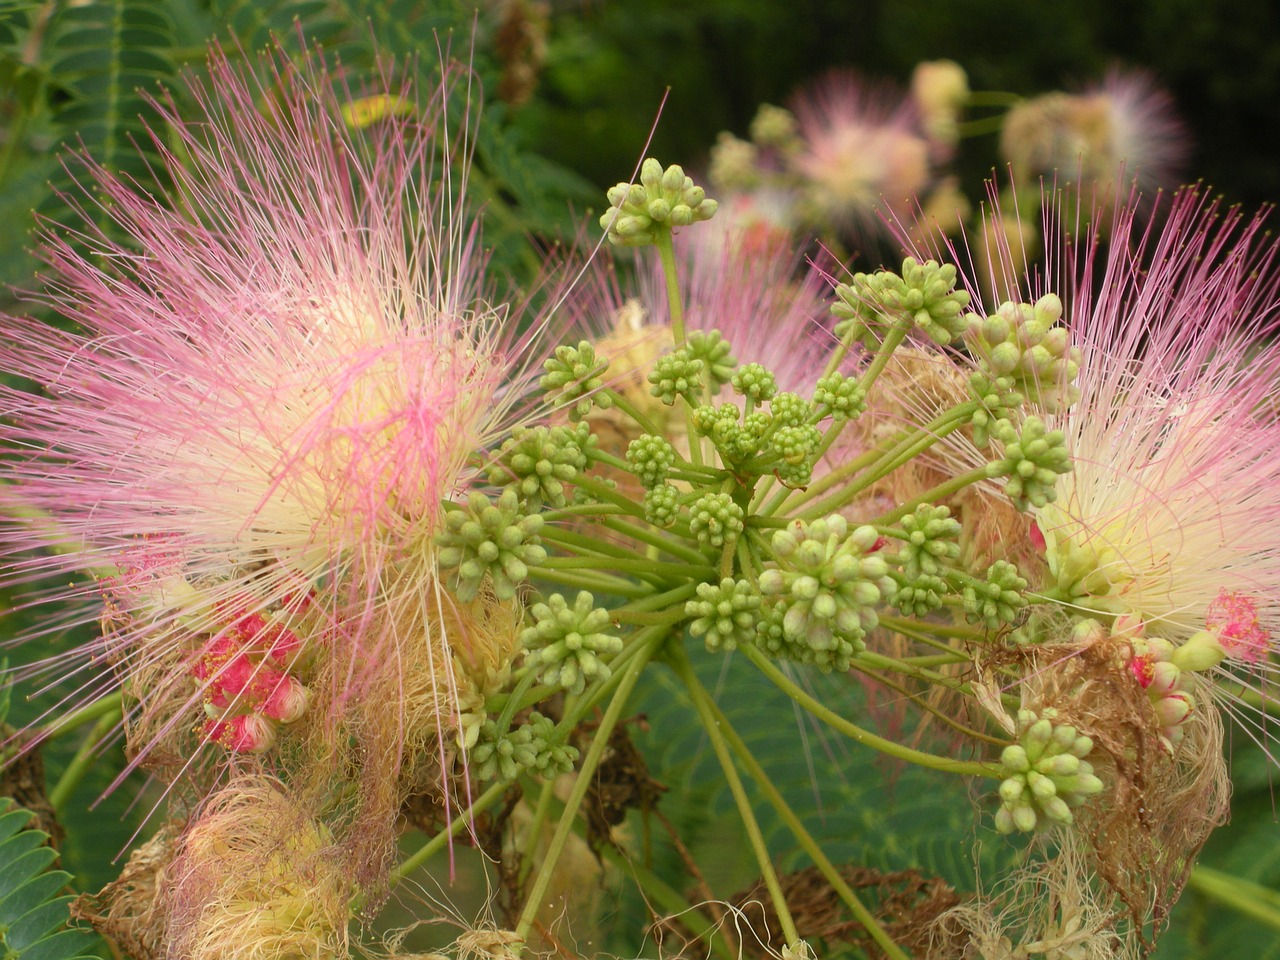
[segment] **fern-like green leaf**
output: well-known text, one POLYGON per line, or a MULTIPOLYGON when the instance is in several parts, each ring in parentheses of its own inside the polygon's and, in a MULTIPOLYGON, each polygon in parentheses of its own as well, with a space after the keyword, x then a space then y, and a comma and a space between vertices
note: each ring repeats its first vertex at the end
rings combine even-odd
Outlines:
POLYGON ((347 23, 340 15, 341 7, 330 0, 211 0, 210 7, 217 20, 225 25, 228 32, 245 50, 258 51, 276 42, 289 47, 298 39, 300 24, 307 41, 329 44, 347 29, 347 23))
MULTIPOLYGON (((90 0, 86 3, 62 6, 49 29, 49 41, 43 54, 50 74, 68 94, 56 105, 54 116, 64 149, 84 149, 93 159, 110 170, 124 174, 149 187, 152 182, 156 156, 147 127, 158 127, 158 116, 146 97, 157 92, 158 83, 174 76, 175 68, 170 53, 173 43, 173 24, 164 3, 159 0, 90 0)), ((42 212, 56 219, 64 219, 66 204, 56 195, 43 205, 42 212)), ((62 173, 55 185, 64 190, 69 184, 69 176, 62 173)))
POLYGON ((32 817, 27 811, 15 807, 9 799, 0 797, 0 955, 7 960, 70 960, 83 957, 93 937, 79 930, 67 928, 71 897, 57 894, 71 877, 65 871, 48 869, 57 857, 56 851, 46 845, 47 834, 29 827, 32 817))

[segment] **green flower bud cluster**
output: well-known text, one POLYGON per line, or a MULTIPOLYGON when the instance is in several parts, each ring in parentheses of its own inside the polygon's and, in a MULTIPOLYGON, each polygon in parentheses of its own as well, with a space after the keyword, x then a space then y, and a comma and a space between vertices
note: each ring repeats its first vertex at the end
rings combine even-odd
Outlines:
POLYGON ((509 600, 515 596, 517 585, 527 579, 529 567, 545 561, 546 553, 536 536, 543 523, 541 515, 524 513, 516 489, 508 487, 494 504, 480 492, 471 492, 465 509, 448 511, 445 515, 445 528, 437 535, 439 568, 453 571, 450 585, 460 600, 473 600, 487 575, 499 600, 509 600))
POLYGON ((736 392, 756 402, 768 401, 777 394, 776 378, 772 372, 758 363, 750 363, 741 367, 732 377, 730 382, 736 392))
POLYGON ((616 245, 639 246, 654 243, 660 231, 710 219, 717 210, 717 202, 706 197, 703 188, 696 186, 679 165, 671 165, 664 170, 657 159, 649 158, 642 163, 639 184, 619 183, 606 193, 611 206, 600 218, 600 224, 607 232, 609 240, 616 245))
POLYGON ((704 387, 703 375, 705 364, 703 360, 694 357, 687 347, 682 347, 657 359, 647 378, 651 386, 650 393, 668 406, 674 405, 676 398, 682 396, 692 406, 697 404, 697 395, 704 387))
POLYGON ((851 343, 860 343, 867 349, 873 351, 879 346, 879 338, 875 333, 875 328, 883 323, 877 321, 880 316, 874 301, 870 300, 871 294, 865 282, 866 274, 856 274, 852 284, 838 283, 834 290, 836 297, 830 308, 830 312, 838 321, 834 327, 834 333, 839 340, 851 343))
POLYGON ((1004 445, 1004 458, 987 465, 987 475, 991 477, 1008 477, 1005 493, 1019 510, 1027 510, 1031 506, 1042 507, 1056 499, 1057 493, 1055 488, 1057 477, 1071 471, 1072 465, 1062 430, 1049 431, 1041 419, 1033 416, 1025 419, 1020 435, 1010 421, 1001 421, 992 428, 992 435, 1004 445))
MULTIPOLYGON (((852 285, 839 284, 836 289, 838 299, 831 312, 849 322, 864 324, 875 312, 887 317, 908 317, 915 327, 939 344, 945 346, 964 333, 969 324, 961 314, 970 301, 969 293, 955 288, 957 274, 954 265, 942 265, 932 260, 921 263, 910 256, 903 261, 902 275, 885 270, 870 274, 855 274, 852 285)), ((843 323, 837 326, 837 335, 842 337, 850 331, 843 323)))
POLYGON ((713 492, 702 495, 690 507, 690 530, 702 546, 719 549, 729 542, 735 541, 744 528, 744 511, 727 493, 713 492))
POLYGON ((529 653, 526 662, 531 668, 537 670, 541 682, 577 693, 583 690, 586 682, 594 679, 607 680, 611 672, 609 666, 600 657, 616 655, 623 647, 622 639, 605 632, 612 624, 608 610, 594 606, 594 598, 588 591, 579 591, 572 608, 562 594, 552 594, 545 603, 535 604, 529 611, 535 623, 521 632, 520 640, 529 653))
POLYGON ((773 397, 770 404, 770 413, 774 421, 780 425, 797 427, 810 425, 818 419, 813 403, 792 392, 780 392, 773 397))
POLYGON ((816 387, 813 400, 820 416, 829 413, 834 420, 851 420, 862 414, 867 408, 865 391, 859 385, 856 379, 846 377, 837 372, 821 378, 816 387))
POLYGON ((526 510, 536 510, 545 503, 556 509, 565 506, 567 502, 564 484, 571 481, 588 466, 591 451, 599 443, 585 423, 572 427, 565 426, 528 428, 521 426, 514 429, 511 436, 504 442, 494 463, 490 465, 488 472, 490 482, 496 485, 508 484, 514 488, 526 510))
POLYGON ((1029 604, 1025 594, 1027 581, 1021 577, 1015 565, 999 559, 988 569, 985 581, 968 578, 962 592, 964 608, 969 621, 982 621, 989 631, 999 630, 1001 626, 1014 623, 1020 610, 1029 604))
POLYGON ((903 578, 889 601, 892 605, 908 616, 924 617, 940 609, 944 603, 944 598, 952 592, 949 583, 940 577, 928 574, 919 574, 911 579, 903 578))
POLYGON ((1010 378, 1001 378, 990 382, 984 375, 975 373, 969 379, 970 393, 981 406, 972 416, 971 423, 975 445, 985 449, 990 443, 993 429, 1002 421, 1013 421, 1025 398, 1014 390, 1010 378))
POLYGON ((737 359, 731 355, 731 347, 718 330, 695 330, 689 332, 686 347, 691 357, 702 360, 704 364, 704 370, 713 386, 717 387, 730 382, 737 366, 737 359))
POLYGON ((479 782, 497 779, 512 780, 525 770, 547 777, 571 772, 579 756, 577 748, 560 741, 556 734, 554 721, 536 712, 530 712, 527 722, 500 735, 495 721, 487 719, 480 729, 478 741, 469 754, 470 768, 479 782))
POLYGON ((937 576, 959 558, 961 550, 958 540, 961 533, 961 524, 952 517, 948 507, 921 504, 914 512, 904 517, 901 522, 906 537, 896 556, 908 581, 923 575, 937 576))
POLYGON ((773 464, 773 472, 784 485, 799 488, 807 486, 811 480, 815 457, 822 440, 821 431, 812 424, 806 423, 802 425, 789 425, 778 428, 770 437, 769 450, 779 460, 773 464))
POLYGON ((946 577, 955 575, 954 564, 961 552, 958 540, 962 527, 951 515, 948 507, 923 504, 902 520, 903 542, 893 558, 901 567, 901 572, 893 574, 898 586, 890 602, 905 614, 919 617, 926 616, 941 608, 947 596, 956 591, 946 577))
POLYGON ((1068 328, 1058 325, 1064 308, 1058 295, 1048 293, 1033 304, 1005 302, 990 316, 968 315, 965 319, 965 339, 987 381, 1015 391, 1047 413, 1061 413, 1079 399, 1080 391, 1074 384, 1081 362, 1080 350, 1071 345, 1068 328))
POLYGON ((596 356, 594 346, 584 339, 577 346, 565 345, 557 347, 554 356, 544 361, 545 374, 540 381, 540 386, 556 404, 568 406, 570 419, 580 420, 590 412, 593 403, 605 410, 612 404, 608 394, 600 392, 604 384, 602 375, 608 368, 608 360, 596 356))
POLYGON ((662 436, 645 434, 631 441, 626 451, 625 458, 632 471, 648 491, 664 483, 676 459, 675 448, 662 436))
POLYGON ((794 115, 787 109, 769 104, 761 104, 750 125, 749 132, 753 141, 762 146, 769 146, 787 149, 797 141, 798 124, 794 115))
POLYGON ((1093 749, 1093 740, 1079 734, 1074 726, 1053 724, 1056 711, 1049 709, 1039 716, 1031 710, 1019 710, 1017 727, 1020 743, 1006 747, 1001 756, 1003 779, 999 789, 1002 804, 995 817, 995 826, 1003 834, 1034 831, 1041 823, 1041 818, 1069 826, 1073 821, 1072 809, 1081 805, 1104 789, 1103 782, 1094 774, 1092 765, 1084 759, 1093 749))
POLYGON ((756 411, 743 417, 740 410, 731 402, 715 406, 702 404, 693 411, 691 423, 695 431, 701 435, 709 438, 726 463, 737 466, 759 460, 764 440, 772 422, 772 416, 762 411, 756 411))
POLYGON ((663 483, 648 490, 645 495, 643 503, 646 521, 655 526, 665 528, 672 526, 678 518, 680 510, 678 489, 669 484, 663 483))
POLYGON ((725 578, 719 584, 703 583, 697 586, 697 599, 688 601, 685 607, 686 616, 693 618, 689 624, 689 633, 695 637, 703 637, 708 652, 732 651, 740 644, 748 644, 755 638, 762 598, 757 588, 748 581, 725 578))
POLYGON ((694 430, 710 439, 726 464, 739 473, 774 473, 789 486, 805 486, 811 477, 814 459, 822 439, 821 431, 810 421, 816 419, 813 405, 792 393, 779 393, 771 399, 769 412, 758 410, 744 416, 734 404, 702 405, 693 410, 692 421, 694 430))
POLYGON ((885 557, 874 554, 880 542, 875 528, 865 525, 849 532, 847 520, 838 515, 811 522, 795 521, 789 529, 776 532, 771 540, 777 567, 763 572, 758 581, 763 595, 777 598, 765 629, 765 640, 784 641, 825 655, 841 651, 841 644, 850 654, 863 648, 862 637, 879 623, 875 608, 896 589, 885 557), (780 627, 780 637, 772 629, 780 627))
POLYGON ((751 189, 760 181, 758 166, 760 151, 755 144, 737 137, 727 131, 721 131, 711 151, 708 172, 710 182, 720 189, 735 190, 751 189))

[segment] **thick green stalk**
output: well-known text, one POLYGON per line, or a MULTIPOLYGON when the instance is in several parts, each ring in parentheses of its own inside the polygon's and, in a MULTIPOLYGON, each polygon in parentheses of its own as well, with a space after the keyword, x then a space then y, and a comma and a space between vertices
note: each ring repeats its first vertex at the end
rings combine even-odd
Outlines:
POLYGON ((786 941, 785 946, 794 947, 800 939, 757 821, 721 729, 721 723, 709 705, 709 698, 694 673, 686 653, 680 648, 672 656, 672 666, 688 691, 706 733, 725 775, 775 909, 786 941))
POLYGON ((868 394, 894 352, 903 341, 913 325, 911 316, 904 315, 896 318, 881 343, 871 364, 862 374, 859 379, 859 386, 868 394))
POLYGON ((795 814, 754 756, 699 682, 702 695, 729 744, 741 762, 793 835, 849 908, 854 917, 892 960, 908 960, 907 956, 888 934, 875 916, 866 908, 795 814))
POLYGON ((895 523, 913 511, 922 504, 938 502, 968 486, 991 478, 983 466, 952 478, 917 496, 875 519, 872 523, 888 525, 895 523))
POLYGON ((644 598, 654 595, 652 586, 605 574, 588 571, 576 571, 538 568, 531 570, 531 579, 549 582, 554 584, 588 590, 594 594, 612 594, 616 596, 631 598, 644 598))
POLYGON ((520 939, 526 941, 538 911, 542 905, 556 864, 563 850, 579 809, 594 778, 594 774, 604 754, 611 732, 618 722, 628 699, 647 662, 665 639, 665 632, 652 638, 641 653, 629 664, 603 717, 579 769, 565 807, 516 925, 515 932, 520 939))
POLYGON ((489 787, 465 810, 455 816, 447 828, 434 836, 416 851, 391 869, 389 879, 392 885, 396 884, 440 850, 468 824, 472 822, 473 818, 494 803, 505 791, 510 781, 500 780, 489 787))
POLYGON ((679 291, 678 271, 674 251, 673 237, 669 229, 657 230, 654 243, 659 255, 664 276, 673 336, 676 348, 684 346, 687 340, 684 324, 682 302, 679 291))
POLYGON ((635 557, 634 552, 630 558, 582 557, 550 557, 538 564, 535 573, 546 570, 568 570, 581 569, 596 570, 604 566, 617 571, 650 576, 654 578, 675 577, 704 580, 715 574, 714 568, 707 563, 697 564, 658 561, 642 557, 635 557))
POLYGON ((644 865, 626 857, 606 842, 599 847, 599 856, 621 872, 630 874, 647 898, 669 914, 675 917, 697 937, 703 940, 721 960, 738 960, 740 955, 732 949, 717 925, 709 920, 677 891, 644 865))
POLYGON ((838 509, 875 483, 923 453, 948 434, 961 427, 972 414, 977 404, 967 403, 956 408, 909 437, 863 472, 859 473, 854 481, 801 512, 800 516, 809 518, 819 517, 838 509))
POLYGON ((103 738, 120 722, 122 715, 118 705, 116 709, 102 714, 86 736, 82 744, 55 785, 48 793, 48 801, 57 813, 65 813, 65 806, 75 788, 88 770, 102 745, 103 738))
POLYGON ((119 714, 122 710, 122 694, 117 691, 72 712, 61 716, 42 727, 36 738, 41 743, 48 742, 74 730, 86 723, 112 713, 119 714))
MULTIPOLYGON (((604 527, 623 535, 656 547, 660 550, 689 562, 696 563, 705 562, 705 557, 697 549, 678 539, 647 527, 643 527, 610 517, 603 522, 604 527)), ((629 554, 634 557, 634 549, 629 554)))
POLYGON ((543 780, 532 817, 523 832, 523 841, 519 847, 520 862, 517 875, 519 886, 523 887, 532 869, 534 861, 532 853, 535 851, 554 796, 555 778, 548 778, 543 780))
POLYGON ((648 434, 661 436, 665 433, 642 413, 621 393, 611 388, 606 388, 603 392, 609 397, 613 405, 635 421, 638 426, 648 434))
POLYGON ((1001 778, 1000 764, 966 761, 925 753, 879 736, 854 724, 827 707, 800 687, 759 651, 750 646, 741 647, 747 656, 768 678, 794 701, 834 729, 867 746, 891 756, 926 768, 963 775, 1001 778))
POLYGON ((643 520, 645 515, 643 506, 624 496, 597 478, 580 475, 573 481, 576 485, 599 500, 610 503, 619 508, 622 512, 643 520))
POLYGON ((1187 884, 1189 888, 1219 903, 1276 929, 1280 929, 1280 893, 1251 881, 1198 864, 1189 875, 1187 884))

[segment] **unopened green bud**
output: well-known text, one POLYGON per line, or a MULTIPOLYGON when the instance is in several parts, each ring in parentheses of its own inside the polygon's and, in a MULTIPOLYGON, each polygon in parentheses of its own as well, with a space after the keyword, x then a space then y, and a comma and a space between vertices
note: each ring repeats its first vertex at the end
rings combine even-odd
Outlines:
POLYGON ((1181 670, 1188 672, 1202 672, 1217 666, 1225 658, 1226 652, 1216 636, 1208 631, 1199 631, 1171 652, 1170 656, 1171 662, 1181 670))

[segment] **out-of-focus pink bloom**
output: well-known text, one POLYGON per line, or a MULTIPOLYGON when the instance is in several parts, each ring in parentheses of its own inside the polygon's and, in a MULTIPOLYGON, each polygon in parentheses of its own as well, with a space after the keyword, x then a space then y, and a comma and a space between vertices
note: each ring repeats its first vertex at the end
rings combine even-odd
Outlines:
POLYGON ((909 101, 868 85, 850 72, 834 72, 796 97, 792 107, 798 122, 799 147, 787 157, 790 168, 804 179, 804 208, 815 223, 833 225, 843 233, 862 239, 875 236, 882 230, 881 217, 906 215, 925 191, 930 179, 929 146, 919 132, 913 105, 909 101))
POLYGON ((1189 134, 1176 113, 1173 99, 1144 71, 1112 69, 1103 81, 1074 94, 1056 92, 1029 99, 1011 110, 1005 122, 1001 142, 1002 154, 1013 166, 1015 176, 1024 182, 1034 182, 1036 178, 1075 180, 1078 175, 1084 183, 1110 188, 1136 178, 1139 187, 1149 193, 1157 188, 1174 186, 1190 145, 1189 134))

